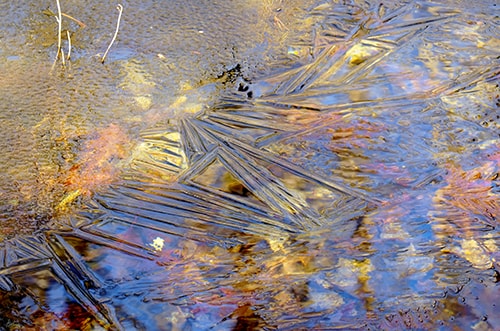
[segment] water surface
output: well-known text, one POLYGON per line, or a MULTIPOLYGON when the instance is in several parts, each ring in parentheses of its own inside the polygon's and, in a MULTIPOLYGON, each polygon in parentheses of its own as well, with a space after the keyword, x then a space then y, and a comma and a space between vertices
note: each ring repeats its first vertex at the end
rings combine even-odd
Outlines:
POLYGON ((499 11, 495 2, 400 2, 162 1, 125 2, 119 34, 104 64, 100 60, 116 29, 117 4, 62 2, 64 37, 61 46, 67 56, 71 38, 71 60, 57 60, 57 4, 47 1, 20 4, 3 1, 0 57, 1 194, 0 258, 1 318, 3 329, 167 329, 171 330, 430 329, 495 329, 499 323, 495 298, 499 297, 498 245, 500 135, 499 124, 499 11))

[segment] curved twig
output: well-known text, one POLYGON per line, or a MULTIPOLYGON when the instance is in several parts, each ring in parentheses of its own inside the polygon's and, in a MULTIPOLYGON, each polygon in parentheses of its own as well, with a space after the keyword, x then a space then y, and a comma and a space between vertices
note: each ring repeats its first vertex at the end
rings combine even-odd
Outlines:
POLYGON ((123 9, 123 6, 120 4, 117 5, 117 10, 119 11, 119 15, 118 17, 116 30, 114 35, 108 47, 101 60, 102 63, 106 62, 105 61, 106 56, 115 40, 117 36, 119 29, 121 17, 123 9))
POLYGON ((68 62, 70 60, 71 52, 71 41, 70 32, 67 30, 66 30, 68 42, 68 51, 67 58, 68 62))
POLYGON ((58 12, 58 15, 56 19, 58 23, 58 48, 57 52, 56 59, 57 60, 60 54, 61 50, 61 43, 62 25, 62 16, 60 4, 59 0, 56 0, 58 12))

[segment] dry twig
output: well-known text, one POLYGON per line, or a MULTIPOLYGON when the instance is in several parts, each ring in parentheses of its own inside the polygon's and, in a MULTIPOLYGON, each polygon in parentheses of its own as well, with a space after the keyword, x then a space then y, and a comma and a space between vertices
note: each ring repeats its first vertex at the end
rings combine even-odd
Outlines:
MULTIPOLYGON (((56 56, 52 66, 51 71, 53 70, 58 60, 62 50, 61 48, 62 40, 62 35, 61 37, 62 31, 62 16, 60 4, 59 0, 56 0, 58 11, 58 16, 54 15, 55 18, 58 23, 58 47, 56 56)), ((65 65, 64 56, 63 54, 63 65, 65 65)))
POLYGON ((123 6, 120 4, 118 4, 117 9, 119 11, 119 15, 118 17, 116 30, 114 35, 108 47, 101 60, 102 64, 103 62, 104 64, 106 56, 115 40, 117 36, 119 29, 121 17, 123 9, 123 6))
POLYGON ((66 17, 72 20, 77 23, 80 27, 85 28, 86 26, 86 24, 67 14, 63 13, 61 13, 61 15, 66 17))
MULTIPOLYGON (((70 15, 63 12, 61 12, 61 15, 67 18, 68 18, 78 24, 81 28, 85 28, 86 26, 86 24, 70 15)), ((58 17, 58 15, 54 13, 49 9, 46 9, 42 11, 42 13, 48 16, 58 17)))
POLYGON ((61 54, 62 64, 64 68, 66 64, 65 62, 65 58, 63 49, 61 47, 60 53, 61 51, 61 54))
POLYGON ((68 42, 68 51, 67 58, 68 62, 70 60, 71 52, 71 41, 70 32, 67 30, 66 30, 68 42))
POLYGON ((56 18, 56 19, 58 23, 58 48, 56 58, 56 62, 61 52, 61 43, 62 25, 62 17, 60 4, 59 0, 56 0, 58 11, 58 15, 56 18))

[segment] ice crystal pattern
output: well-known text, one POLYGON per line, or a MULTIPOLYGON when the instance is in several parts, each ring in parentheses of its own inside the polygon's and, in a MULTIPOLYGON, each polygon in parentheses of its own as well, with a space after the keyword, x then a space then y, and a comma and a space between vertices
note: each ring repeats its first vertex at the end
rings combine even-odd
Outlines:
MULTIPOLYGON (((448 38, 460 28, 456 22, 467 20, 459 10, 431 4, 413 2, 397 8, 324 5, 311 9, 311 15, 324 15, 325 19, 316 29, 309 62, 254 82, 231 93, 224 93, 215 105, 196 114, 172 120, 169 127, 144 130, 136 147, 137 151, 117 183, 94 195, 77 214, 56 219, 36 235, 15 238, 3 243, 0 253, 0 285, 4 298, 24 298, 18 309, 26 315, 18 317, 29 325, 32 311, 63 312, 67 306, 78 305, 96 321, 95 327, 126 329, 192 322, 192 327, 219 328, 238 315, 255 319, 269 327, 326 327, 330 325, 358 328, 366 326, 345 318, 354 312, 335 294, 346 290, 341 283, 325 285, 328 266, 318 260, 315 265, 321 273, 307 281, 312 289, 303 296, 315 296, 314 285, 332 290, 324 299, 344 313, 318 305, 302 311, 291 320, 273 309, 262 297, 280 298, 272 288, 255 290, 260 294, 239 294, 237 303, 246 300, 235 313, 215 319, 195 315, 209 306, 220 291, 230 298, 235 281, 230 275, 237 268, 229 257, 214 255, 215 267, 207 260, 196 260, 197 267, 189 270, 185 261, 177 271, 176 261, 187 257, 190 242, 226 251, 254 243, 261 238, 267 243, 271 257, 282 249, 292 249, 301 236, 321 235, 323 230, 339 248, 366 228, 363 219, 374 214, 395 199, 418 194, 423 187, 443 180, 444 169, 439 166, 439 155, 449 152, 442 140, 451 135, 446 119, 460 120, 465 130, 454 132, 456 139, 481 139, 487 146, 497 139, 498 120, 493 117, 478 118, 468 110, 457 108, 453 115, 445 105, 457 103, 483 84, 494 85, 499 78, 497 49, 484 46, 475 54, 459 52, 462 46, 447 45, 448 38), (476 64, 444 72, 432 72, 434 57, 458 64, 477 60, 476 64), (383 169, 400 170, 398 177, 384 177, 383 169), (48 300, 52 296, 65 298, 58 306, 48 300), (445 60, 447 48, 455 48, 454 56, 445 60), (246 305, 263 308, 260 312, 245 309, 246 305), (349 167, 349 158, 359 161, 354 168, 349 167), (179 307, 195 307, 188 313, 179 307)), ((377 321, 377 325, 394 326, 393 319, 418 326, 429 312, 411 313, 413 319, 392 315, 377 321)), ((372 253, 361 250, 351 257, 359 260, 358 273, 364 274, 374 266, 362 259, 372 253)), ((428 271, 431 261, 424 259, 428 246, 415 247, 422 257, 421 264, 411 267, 428 271)), ((477 216, 483 226, 495 226, 495 216, 486 212, 477 216)), ((420 235, 422 225, 412 224, 402 230, 420 235)), ((283 270, 293 276, 302 273, 285 264, 283 270)), ((452 276, 443 275, 441 282, 453 284, 452 276)), ((300 299, 300 287, 295 283, 294 297, 300 299)), ((222 298, 219 306, 236 304, 222 298)), ((499 112, 493 102, 484 108, 499 112)), ((331 264, 344 270, 340 260, 331 264)), ((410 301, 401 301, 402 307, 410 306, 410 301)), ((429 210, 428 215, 440 214, 429 210)))

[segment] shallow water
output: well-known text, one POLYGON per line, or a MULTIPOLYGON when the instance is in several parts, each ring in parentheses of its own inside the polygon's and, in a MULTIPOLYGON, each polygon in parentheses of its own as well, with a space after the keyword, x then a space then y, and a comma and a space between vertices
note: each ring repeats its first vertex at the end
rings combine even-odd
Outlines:
MULTIPOLYGON (((1 2, 0 68, 1 184, 0 318, 4 329, 166 329, 170 330, 431 329, 495 329, 500 323, 495 313, 500 289, 498 268, 500 237, 498 231, 500 146, 499 11, 495 2, 399 2, 233 1, 229 2, 169 1, 125 2, 119 34, 104 64, 99 61, 114 33, 118 13, 114 4, 62 2, 62 11, 82 23, 63 15, 62 28, 70 32, 71 60, 57 60, 57 22, 50 12, 57 12, 55 2, 13 4, 1 2)), ((66 55, 70 49, 67 37, 61 44, 66 55)))

